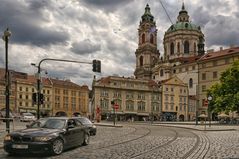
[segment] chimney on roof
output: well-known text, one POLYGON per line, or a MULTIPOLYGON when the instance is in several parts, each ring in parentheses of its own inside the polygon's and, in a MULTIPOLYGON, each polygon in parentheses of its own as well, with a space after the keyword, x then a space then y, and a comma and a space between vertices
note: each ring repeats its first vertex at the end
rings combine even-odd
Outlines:
POLYGON ((207 50, 207 53, 211 53, 214 52, 214 49, 211 49, 207 50))
POLYGON ((224 50, 223 49, 223 47, 220 47, 220 51, 224 50))

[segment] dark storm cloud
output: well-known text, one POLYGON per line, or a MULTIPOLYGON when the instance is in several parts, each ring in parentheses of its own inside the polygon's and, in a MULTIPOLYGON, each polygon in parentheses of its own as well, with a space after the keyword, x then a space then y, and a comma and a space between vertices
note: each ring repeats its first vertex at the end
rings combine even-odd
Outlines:
POLYGON ((120 8, 121 6, 131 2, 133 1, 125 0, 83 0, 83 1, 86 5, 90 5, 92 6, 101 8, 106 11, 113 11, 120 8))
POLYGON ((95 44, 88 39, 85 40, 77 43, 73 43, 72 46, 71 51, 72 51, 77 54, 86 54, 93 53, 97 51, 100 51, 101 49, 101 48, 100 44, 95 44))
POLYGON ((69 38, 69 36, 67 32, 60 30, 57 31, 56 28, 52 27, 43 27, 45 23, 51 21, 46 17, 45 17, 41 10, 42 8, 46 8, 48 3, 45 1, 26 1, 29 3, 24 4, 20 1, 12 1, 4 0, 6 1, 1 1, 0 10, 0 15, 8 15, 6 16, 1 16, 0 21, 0 29, 5 30, 8 26, 12 32, 13 36, 12 34, 11 40, 15 43, 22 44, 27 44, 25 43, 36 45, 38 46, 47 45, 66 42, 69 38))
POLYGON ((239 30, 236 28, 234 27, 238 25, 239 21, 238 19, 227 16, 214 16, 210 21, 205 27, 205 32, 207 40, 207 42, 206 40, 208 46, 215 45, 220 45, 229 46, 233 44, 239 44, 239 38, 238 40, 239 34, 239 30))
POLYGON ((199 6, 199 8, 198 6, 192 14, 192 18, 193 22, 194 23, 202 27, 203 27, 210 21, 211 17, 209 14, 209 12, 207 12, 203 6, 199 6))

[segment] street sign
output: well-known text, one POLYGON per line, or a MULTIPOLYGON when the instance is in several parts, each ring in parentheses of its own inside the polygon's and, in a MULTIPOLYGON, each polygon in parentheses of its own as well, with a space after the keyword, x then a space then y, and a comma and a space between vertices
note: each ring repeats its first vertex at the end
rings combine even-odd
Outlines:
POLYGON ((203 106, 204 105, 206 108, 208 105, 208 100, 204 100, 203 106))
POLYGON ((119 109, 119 105, 118 104, 114 104, 113 108, 114 106, 114 109, 119 109))

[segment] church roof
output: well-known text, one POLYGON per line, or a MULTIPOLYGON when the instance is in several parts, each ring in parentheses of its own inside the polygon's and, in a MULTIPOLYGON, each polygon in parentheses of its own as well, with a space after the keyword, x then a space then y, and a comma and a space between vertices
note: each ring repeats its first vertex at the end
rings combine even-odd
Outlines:
POLYGON ((201 32, 201 30, 200 26, 198 26, 194 24, 193 24, 190 22, 178 22, 175 24, 171 25, 171 27, 165 32, 167 33, 174 32, 180 30, 193 30, 201 32))

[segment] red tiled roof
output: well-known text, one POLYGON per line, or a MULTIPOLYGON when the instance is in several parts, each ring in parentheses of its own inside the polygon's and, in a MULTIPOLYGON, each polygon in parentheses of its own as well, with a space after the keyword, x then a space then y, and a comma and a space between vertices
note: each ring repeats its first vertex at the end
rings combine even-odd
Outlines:
POLYGON ((199 59, 199 61, 202 61, 211 59, 223 56, 230 55, 237 53, 239 53, 239 47, 234 47, 230 48, 214 52, 210 52, 206 54, 199 59))
POLYGON ((199 56, 185 57, 181 57, 174 59, 170 60, 170 62, 173 62, 178 61, 182 63, 183 64, 196 62, 198 60, 203 56, 201 55, 197 55, 199 56))

